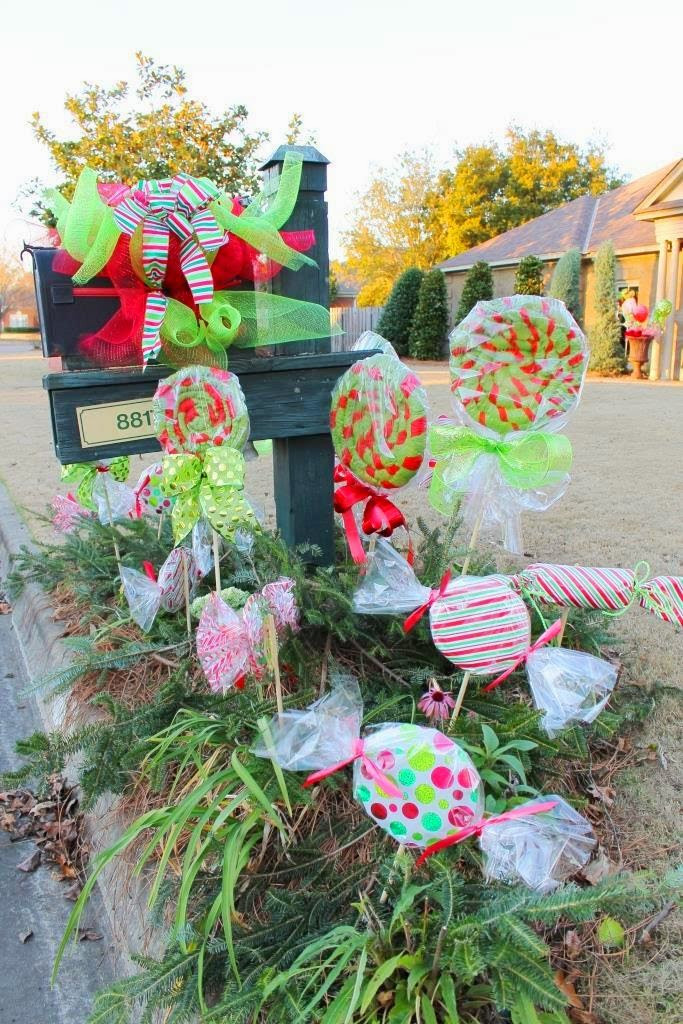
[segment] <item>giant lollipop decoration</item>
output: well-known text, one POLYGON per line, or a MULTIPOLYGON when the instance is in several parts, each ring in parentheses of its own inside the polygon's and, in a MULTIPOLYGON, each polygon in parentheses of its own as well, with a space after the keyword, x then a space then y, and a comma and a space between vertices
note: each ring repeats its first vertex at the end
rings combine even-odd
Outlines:
POLYGON ((367 560, 354 514, 354 507, 363 502, 362 529, 366 536, 374 534, 390 537, 395 529, 406 524, 404 516, 388 495, 411 482, 422 466, 425 457, 427 429, 427 403, 425 391, 416 375, 402 364, 393 352, 386 351, 353 364, 340 378, 333 392, 330 419, 332 438, 338 460, 334 481, 341 485, 335 490, 334 509, 342 515, 350 550, 354 561, 361 563, 367 560))
POLYGON ((475 534, 482 523, 501 528, 505 545, 511 550, 521 552, 519 517, 521 508, 547 509, 565 490, 572 460, 569 440, 558 433, 579 402, 588 356, 585 337, 561 301, 525 295, 478 303, 451 335, 451 386, 457 422, 436 424, 430 431, 430 450, 435 463, 429 499, 437 509, 449 515, 464 498, 463 514, 475 534))
POLYGON ((160 382, 154 397, 155 424, 160 443, 167 454, 162 459, 162 489, 168 497, 175 498, 171 518, 175 542, 179 544, 203 514, 215 532, 229 539, 240 526, 257 525, 254 512, 242 493, 244 482, 244 458, 241 451, 249 435, 249 418, 243 394, 237 377, 230 372, 202 366, 186 367, 160 382))

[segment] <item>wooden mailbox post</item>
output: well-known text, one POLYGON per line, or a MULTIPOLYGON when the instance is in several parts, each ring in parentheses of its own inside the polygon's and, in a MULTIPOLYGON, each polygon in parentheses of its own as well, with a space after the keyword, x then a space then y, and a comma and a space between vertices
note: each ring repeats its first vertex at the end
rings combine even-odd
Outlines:
MULTIPOLYGON (((334 520, 332 503, 334 454, 329 429, 330 395, 336 381, 349 365, 371 352, 331 353, 329 339, 291 343, 268 350, 274 355, 248 357, 236 349, 229 353, 229 369, 238 374, 250 415, 252 440, 273 438, 274 482, 277 525, 287 545, 309 543, 318 546, 323 554, 313 560, 327 565, 333 561, 334 520)), ((172 366, 71 371, 47 374, 42 380, 49 396, 56 456, 63 464, 160 450, 152 428, 152 398, 159 380, 176 371, 172 366)), ((303 168, 299 196, 287 230, 315 230, 317 267, 304 267, 296 273, 283 269, 270 283, 273 292, 329 306, 329 277, 327 205, 325 201, 327 160, 313 147, 281 147, 262 167, 266 189, 275 188, 288 148, 303 153, 303 168)), ((50 301, 43 288, 40 302, 50 301)))

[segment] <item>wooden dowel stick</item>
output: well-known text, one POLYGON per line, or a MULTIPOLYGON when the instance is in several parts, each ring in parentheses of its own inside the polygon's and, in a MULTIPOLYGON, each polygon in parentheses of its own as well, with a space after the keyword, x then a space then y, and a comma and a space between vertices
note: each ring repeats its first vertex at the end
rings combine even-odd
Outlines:
MULTIPOLYGON (((474 524, 468 547, 460 575, 463 576, 467 574, 472 555, 474 553, 483 521, 484 511, 483 502, 474 524)), ((463 704, 467 689, 471 673, 466 671, 462 680, 453 711, 450 722, 451 728, 456 721, 463 704)))
POLYGON ((213 557, 214 561, 215 583, 216 592, 220 597, 221 589, 220 560, 219 553, 219 537, 216 530, 212 530, 213 557))
POLYGON ((561 647, 562 646, 563 638, 568 618, 569 612, 569 608, 565 608, 562 612, 561 617, 561 627, 560 631, 557 636, 556 641, 556 646, 561 647))
POLYGON ((159 514, 159 519, 157 533, 157 541, 161 538, 162 529, 163 525, 163 516, 164 514, 162 509, 159 514))
POLYGON ((268 659, 275 683, 276 693, 276 699, 278 714, 282 715, 284 710, 279 664, 279 657, 277 633, 274 617, 272 614, 268 614, 265 619, 265 626, 268 654, 268 659))
POLYGON ((188 639, 192 638, 192 627, 190 605, 190 591, 187 552, 185 548, 181 548, 182 556, 183 582, 184 595, 186 615, 186 624, 188 639))
POLYGON ((116 560, 120 576, 121 564, 121 558, 116 536, 112 512, 106 478, 103 482, 103 487, 106 507, 109 521, 109 525, 112 532, 112 537, 116 560))

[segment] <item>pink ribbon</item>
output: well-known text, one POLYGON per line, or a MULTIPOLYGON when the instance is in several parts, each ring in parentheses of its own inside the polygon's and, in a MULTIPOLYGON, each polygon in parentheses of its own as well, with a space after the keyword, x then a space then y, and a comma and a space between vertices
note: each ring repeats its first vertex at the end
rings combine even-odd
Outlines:
POLYGON ((444 574, 438 588, 432 590, 428 599, 420 606, 411 613, 406 619, 403 626, 404 632, 410 632, 417 624, 425 614, 438 599, 444 596, 452 575, 450 568, 444 574))
POLYGON ((441 850, 461 842, 474 835, 480 835, 489 826, 502 823, 506 821, 523 818, 552 810, 557 805, 557 801, 547 801, 529 807, 523 805, 467 826, 452 835, 446 837, 427 847, 416 861, 416 867, 420 866, 430 857, 441 850))
POLYGON ((483 688, 482 692, 489 692, 498 686, 510 675, 533 653, 547 644, 561 632, 562 628, 562 619, 560 618, 553 623, 543 632, 533 644, 524 651, 508 669, 483 688))
POLYGON ((381 769, 365 754, 365 743, 360 737, 354 741, 353 753, 348 757, 333 765, 310 774, 303 783, 304 787, 309 787, 349 765, 359 759, 366 772, 380 787, 386 793, 397 798, 402 798, 402 793, 381 769))

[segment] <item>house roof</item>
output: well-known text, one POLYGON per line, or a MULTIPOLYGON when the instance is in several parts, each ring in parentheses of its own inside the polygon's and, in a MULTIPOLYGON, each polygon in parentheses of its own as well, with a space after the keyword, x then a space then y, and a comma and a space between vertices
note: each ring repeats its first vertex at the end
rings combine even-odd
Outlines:
POLYGON ((611 240, 617 252, 626 249, 656 247, 655 228, 652 221, 636 219, 634 212, 663 179, 668 176, 680 161, 676 161, 647 175, 598 196, 584 195, 439 264, 439 269, 446 271, 464 270, 481 259, 493 265, 517 261, 527 255, 535 255, 545 259, 556 257, 569 249, 578 248, 583 255, 592 252, 604 241, 611 240))

